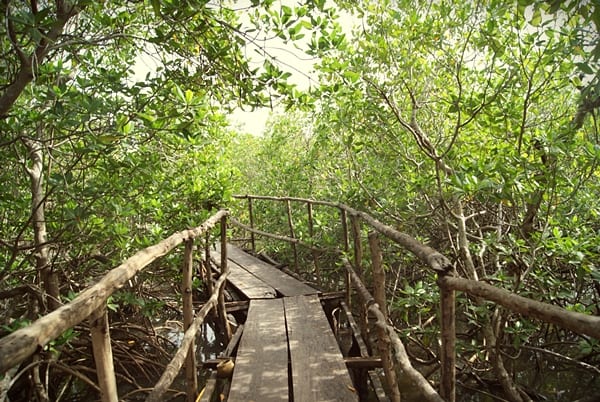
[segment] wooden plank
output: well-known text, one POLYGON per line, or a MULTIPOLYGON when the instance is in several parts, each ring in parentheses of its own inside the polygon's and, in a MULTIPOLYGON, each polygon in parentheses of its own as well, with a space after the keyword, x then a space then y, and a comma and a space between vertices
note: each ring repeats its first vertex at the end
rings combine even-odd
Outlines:
MULTIPOLYGON (((240 291, 243 295, 249 299, 275 298, 277 293, 275 289, 264 282, 249 272, 241 266, 232 260, 230 260, 228 264, 230 272, 227 278, 230 284, 240 291)), ((220 251, 211 251, 211 255, 216 262, 217 260, 217 265, 220 266, 219 260, 220 256, 220 251)))
POLYGON ((288 400, 289 391, 288 384, 288 351, 284 312, 282 299, 251 300, 247 318, 237 354, 228 400, 230 402, 242 401, 247 402, 277 401, 288 400))
POLYGON ((353 387, 352 381, 337 343, 321 305, 317 295, 284 298, 284 302, 291 361, 293 398, 294 402, 331 401, 358 401, 358 396, 353 387))
POLYGON ((293 296, 314 294, 318 294, 319 291, 293 278, 267 263, 259 259, 244 252, 240 249, 232 245, 228 244, 228 252, 229 258, 269 285, 276 289, 282 296, 293 296))
POLYGON ((207 379, 205 387, 201 391, 197 398, 196 397, 196 402, 209 402, 213 401, 213 395, 217 387, 217 375, 216 371, 211 373, 209 378, 207 379))

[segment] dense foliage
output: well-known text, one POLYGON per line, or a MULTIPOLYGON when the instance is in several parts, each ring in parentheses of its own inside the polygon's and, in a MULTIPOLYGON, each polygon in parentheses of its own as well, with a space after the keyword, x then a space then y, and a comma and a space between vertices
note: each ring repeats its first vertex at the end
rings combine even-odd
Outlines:
MULTIPOLYGON (((211 210, 230 203, 233 192, 292 196, 339 201, 366 212, 442 251, 454 261, 460 275, 489 282, 525 296, 589 314, 599 314, 600 290, 599 177, 600 144, 596 114, 600 104, 600 9, 594 2, 525 0, 515 1, 307 1, 295 5, 267 0, 243 2, 150 0, 97 2, 85 0, 28 1, 3 0, 0 30, 0 273, 4 331, 10 331, 52 309, 132 252, 174 231, 200 223, 211 210), (271 106, 279 102, 287 111, 273 115, 263 137, 236 132, 227 125, 226 116, 234 107, 271 106), (268 42, 274 39, 316 61, 311 87, 303 91, 288 82, 297 60, 289 62, 270 53, 268 42), (341 27, 339 15, 352 25, 341 27)), ((485 385, 492 393, 497 385, 508 399, 524 401, 539 395, 569 401, 600 385, 587 365, 599 365, 599 343, 511 313, 461 295, 460 361, 462 390, 485 385), (549 376, 547 369, 567 362, 583 371, 549 376), (544 369, 538 378, 521 373, 534 361, 544 369), (575 391, 571 386, 580 374, 591 387, 575 391), (505 372, 510 379, 496 384, 505 372)), ((437 294, 434 275, 416 266, 414 260, 387 243, 386 264, 393 281, 388 293, 391 316, 418 358, 425 361, 439 352, 434 341, 437 294)), ((337 216, 321 209, 315 211, 316 241, 330 246, 337 241, 337 216)), ((265 202, 259 208, 269 229, 285 234, 285 212, 265 202)), ((141 304, 136 294, 126 291, 112 301, 131 306, 141 304)), ((297 236, 307 236, 309 229, 297 213, 297 236)), ((22 397, 45 399, 40 392, 22 397)))
MULTIPOLYGON (((599 48, 600 9, 576 2, 463 2, 365 1, 357 5, 346 3, 358 20, 352 39, 321 53, 319 88, 312 92, 316 113, 276 115, 261 142, 249 144, 262 170, 248 164, 252 177, 242 191, 338 200, 366 211, 444 252, 455 261, 459 275, 492 283, 525 296, 589 314, 598 314, 600 295, 598 204, 599 178, 597 168, 600 155, 596 110, 600 104, 599 48)), ((486 383, 490 386, 505 374, 513 380, 498 383, 509 400, 525 400, 542 396, 571 401, 598 388, 597 373, 592 370, 582 375, 550 374, 547 368, 571 358, 597 366, 599 349, 595 340, 570 334, 464 296, 460 308, 464 322, 460 347, 463 390, 486 383), (534 361, 543 369, 535 378, 520 372, 534 361), (574 386, 578 379, 593 387, 581 390, 574 386), (548 355, 552 351, 565 357, 562 361, 548 355)), ((387 265, 396 283, 390 284, 389 304, 396 323, 411 340, 417 330, 428 339, 439 330, 426 320, 435 314, 437 299, 433 275, 427 274, 391 248, 387 252, 387 265)), ((436 348, 422 338, 414 347, 435 355, 436 348)))
MULTIPOLYGON (((2 303, 2 334, 15 329, 60 305, 132 253, 163 238, 177 230, 196 225, 229 199, 236 174, 228 162, 233 131, 227 126, 226 113, 239 104, 248 107, 266 105, 286 93, 292 103, 302 102, 302 96, 286 80, 290 73, 284 73, 261 43, 263 37, 283 35, 293 25, 294 36, 307 34, 317 37, 330 28, 327 18, 313 25, 309 18, 328 14, 322 2, 311 2, 293 11, 273 6, 273 1, 251 1, 240 7, 233 2, 189 1, 116 1, 100 2, 84 0, 28 1, 1 1, 0 116, 0 291, 2 303), (247 55, 259 51, 261 63, 257 66, 247 55)), ((148 314, 162 302, 151 298, 163 296, 144 287, 143 277, 112 299, 111 309, 148 314)), ((28 386, 26 375, 14 388, 12 398, 48 400, 71 384, 72 378, 43 384, 36 373, 38 387, 28 386)), ((177 275, 179 265, 167 263, 154 268, 154 274, 177 275)), ((170 281, 163 281, 163 291, 171 292, 170 281)), ((76 331, 66 335, 67 341, 75 338, 76 331)), ((131 374, 122 373, 131 382, 131 374)))

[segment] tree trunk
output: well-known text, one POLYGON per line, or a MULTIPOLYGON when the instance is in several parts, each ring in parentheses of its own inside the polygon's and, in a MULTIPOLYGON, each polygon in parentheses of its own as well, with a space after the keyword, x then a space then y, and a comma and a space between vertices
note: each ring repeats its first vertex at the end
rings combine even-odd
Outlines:
POLYGON ((56 273, 49 264, 49 252, 47 232, 45 217, 44 169, 42 143, 29 139, 24 139, 23 142, 27 148, 31 163, 30 167, 24 167, 30 178, 32 199, 31 206, 31 219, 34 235, 36 269, 46 296, 46 306, 49 311, 54 310, 60 306, 59 295, 60 297, 58 278, 56 273))
POLYGON ((69 20, 78 14, 82 10, 82 6, 71 4, 71 1, 56 1, 57 7, 55 11, 55 18, 48 31, 44 33, 35 50, 30 54, 26 54, 17 40, 17 34, 11 22, 10 8, 9 1, 3 1, 0 5, 0 11, 6 16, 8 36, 12 44, 13 51, 17 54, 21 64, 19 70, 12 81, 6 86, 5 86, 0 94, 0 118, 5 118, 13 105, 27 86, 34 78, 36 70, 45 60, 51 45, 55 45, 57 40, 60 36, 69 20))
MULTIPOLYGON (((519 392, 517 386, 513 381, 504 364, 502 357, 497 349, 497 338, 494 326, 494 320, 500 319, 497 314, 486 313, 482 325, 482 329, 484 337, 490 357, 491 364, 505 394, 511 401, 520 402, 531 401, 527 397, 523 398, 519 392)), ((470 280, 479 281, 478 274, 469 247, 469 243, 466 224, 467 218, 464 214, 461 201, 457 200, 457 211, 455 215, 458 225, 459 253, 465 268, 466 275, 470 280)), ((477 296, 473 296, 474 302, 479 305, 483 305, 485 300, 477 296)), ((501 312, 497 311, 498 315, 501 312)))

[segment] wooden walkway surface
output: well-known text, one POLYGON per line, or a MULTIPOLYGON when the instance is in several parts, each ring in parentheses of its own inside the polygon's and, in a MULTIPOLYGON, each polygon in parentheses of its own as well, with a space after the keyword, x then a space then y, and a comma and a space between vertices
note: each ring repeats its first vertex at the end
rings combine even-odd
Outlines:
POLYGON ((228 400, 232 402, 243 401, 292 401, 296 402, 329 401, 359 401, 336 340, 320 302, 317 290, 282 272, 273 266, 229 244, 228 249, 229 282, 250 300, 248 314, 238 349, 228 400))

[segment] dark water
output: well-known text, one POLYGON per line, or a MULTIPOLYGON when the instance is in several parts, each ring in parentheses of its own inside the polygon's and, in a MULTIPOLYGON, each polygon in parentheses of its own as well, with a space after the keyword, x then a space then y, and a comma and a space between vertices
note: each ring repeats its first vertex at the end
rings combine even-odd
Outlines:
MULTIPOLYGON (((585 369, 573 363, 567 361, 545 356, 527 351, 523 351, 519 359, 514 361, 516 375, 515 381, 529 396, 533 401, 556 402, 571 402, 581 400, 588 402, 600 402, 600 375, 592 369, 585 369)), ((503 394, 499 385, 490 383, 488 387, 484 387, 473 384, 457 385, 457 401, 474 402, 489 402, 504 401, 503 394)), ((506 364, 508 359, 504 359, 506 364)))
MULTIPOLYGON (((195 346, 196 350, 196 359, 198 367, 198 391, 203 389, 211 372, 202 368, 202 363, 208 360, 217 358, 226 347, 226 341, 225 336, 221 335, 214 322, 210 321, 205 321, 197 333, 195 346)), ((182 327, 179 322, 166 322, 162 328, 166 328, 166 332, 162 335, 167 337, 176 347, 171 351, 173 355, 181 344, 184 334, 182 327)), ((171 388, 185 390, 185 384, 182 376, 185 369, 182 367, 180 375, 171 388)), ((170 399, 174 401, 185 400, 185 397, 170 399)))

